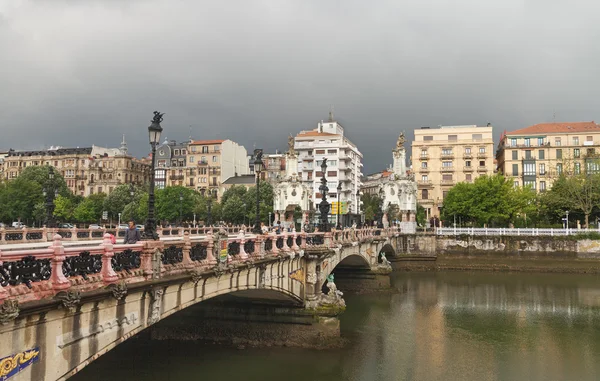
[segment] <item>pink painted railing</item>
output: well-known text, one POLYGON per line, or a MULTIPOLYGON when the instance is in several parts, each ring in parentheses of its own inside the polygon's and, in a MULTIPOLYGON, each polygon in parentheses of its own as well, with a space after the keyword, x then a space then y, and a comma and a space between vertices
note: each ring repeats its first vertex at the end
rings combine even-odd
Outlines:
POLYGON ((222 230, 218 233, 208 230, 204 236, 192 236, 189 231, 184 230, 182 240, 166 241, 142 241, 132 245, 112 244, 109 233, 104 235, 102 243, 92 246, 74 247, 64 246, 65 239, 59 234, 54 234, 52 243, 48 248, 21 250, 0 250, 0 304, 7 299, 15 299, 20 303, 52 297, 62 291, 89 291, 117 284, 129 284, 173 275, 194 273, 214 269, 219 264, 241 263, 261 258, 295 255, 305 250, 317 249, 321 250, 368 240, 383 239, 399 234, 399 229, 349 229, 324 233, 314 233, 284 232, 278 235, 274 233, 262 235, 245 234, 242 230, 235 236, 229 236, 222 230), (161 256, 155 255, 157 249, 161 252, 161 256))
MULTIPOLYGON (((109 233, 114 235, 117 239, 125 236, 125 229, 87 229, 71 228, 73 229, 63 228, 54 229, 46 228, 36 228, 8 229, 0 228, 0 245, 7 244, 50 242, 55 234, 61 235, 64 241, 76 241, 99 240, 103 239, 104 234, 109 233)), ((156 232, 162 237, 183 236, 185 231, 193 235, 204 235, 211 229, 207 227, 200 228, 178 227, 170 227, 166 228, 158 227, 156 232)), ((233 235, 243 229, 241 226, 222 227, 222 229, 233 235)))

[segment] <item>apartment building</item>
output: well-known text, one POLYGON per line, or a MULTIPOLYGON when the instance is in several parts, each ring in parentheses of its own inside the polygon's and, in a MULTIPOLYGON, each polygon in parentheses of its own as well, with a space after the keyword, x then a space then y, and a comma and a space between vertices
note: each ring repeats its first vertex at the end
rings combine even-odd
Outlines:
POLYGON ((495 168, 494 164, 492 126, 488 124, 485 128, 474 125, 450 126, 441 126, 437 128, 424 127, 414 131, 415 136, 412 146, 412 164, 418 188, 417 197, 418 202, 426 209, 429 216, 439 216, 443 204, 443 200, 449 189, 459 182, 471 182, 480 175, 493 175, 495 168))
POLYGON ((107 148, 95 146, 80 148, 72 148, 52 147, 46 150, 30 151, 21 151, 9 150, 8 154, 4 159, 4 178, 10 180, 18 177, 23 170, 30 166, 38 166, 49 165, 54 167, 65 180, 66 184, 73 194, 85 196, 96 193, 110 193, 117 186, 121 184, 131 184, 142 185, 148 182, 150 178, 151 168, 149 164, 142 160, 128 155, 124 138, 120 148, 107 148))
POLYGON ((183 186, 186 182, 186 174, 189 172, 187 166, 187 161, 188 145, 190 141, 181 142, 179 143, 175 140, 165 141, 156 149, 155 178, 155 187, 158 189, 163 189, 167 186, 183 186))
POLYGON ((329 190, 328 197, 329 201, 337 201, 337 190, 338 184, 342 183, 342 190, 340 196, 340 201, 349 203, 348 214, 359 215, 359 199, 356 192, 361 188, 362 168, 362 154, 350 140, 344 136, 344 129, 331 115, 327 122, 319 122, 316 129, 300 132, 294 139, 294 148, 298 155, 298 164, 297 173, 301 175, 302 180, 311 184, 312 192, 312 205, 318 211, 318 204, 322 198, 319 190, 320 180, 323 175, 321 169, 323 158, 327 158, 327 170, 326 177, 329 190))
POLYGON ((541 193, 551 188, 553 180, 562 173, 573 174, 596 172, 600 169, 598 162, 600 151, 600 126, 593 121, 589 122, 553 123, 541 123, 503 134, 498 146, 497 155, 498 171, 512 180, 515 186, 529 186, 541 193))
POLYGON ((188 144, 187 155, 187 177, 185 181, 186 186, 193 188, 203 193, 212 194, 218 198, 223 194, 220 190, 221 184, 230 178, 240 175, 245 175, 250 173, 248 157, 246 149, 237 143, 230 140, 193 140, 188 144))

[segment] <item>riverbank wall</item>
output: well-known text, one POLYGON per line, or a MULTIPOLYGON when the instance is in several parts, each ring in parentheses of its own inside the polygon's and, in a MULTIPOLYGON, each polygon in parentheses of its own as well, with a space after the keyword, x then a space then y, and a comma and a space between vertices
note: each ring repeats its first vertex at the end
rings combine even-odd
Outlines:
POLYGON ((395 257, 390 259, 395 270, 412 270, 429 271, 433 270, 460 271, 540 272, 559 273, 577 273, 600 274, 600 240, 582 239, 572 236, 567 237, 547 236, 440 236, 432 235, 406 235, 395 257))

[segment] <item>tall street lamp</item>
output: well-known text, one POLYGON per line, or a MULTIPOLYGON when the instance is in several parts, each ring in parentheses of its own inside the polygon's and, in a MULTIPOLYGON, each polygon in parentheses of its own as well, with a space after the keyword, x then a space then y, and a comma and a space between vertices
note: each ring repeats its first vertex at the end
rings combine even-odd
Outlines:
POLYGON ((566 230, 568 236, 569 222, 568 218, 569 216, 569 212, 568 210, 565 212, 566 216, 566 230))
POLYGON ((327 193, 329 189, 327 186, 326 174, 327 166, 327 158, 323 158, 321 166, 321 170, 322 174, 321 183, 319 190, 322 196, 322 200, 319 204, 320 217, 321 221, 319 227, 319 231, 324 232, 330 232, 330 227, 328 219, 328 215, 330 210, 330 204, 327 200, 327 193))
POLYGON ((209 191, 208 197, 207 200, 207 218, 206 225, 210 227, 212 224, 211 207, 212 209, 212 192, 209 191))
POLYGON ((383 211, 384 203, 384 199, 385 193, 383 189, 384 188, 380 188, 378 194, 379 192, 380 203, 381 207, 380 208, 380 212, 378 222, 377 228, 383 228, 383 217, 384 213, 383 211))
POLYGON ((54 208, 55 210, 54 200, 58 195, 58 190, 54 183, 54 168, 51 166, 49 166, 48 177, 45 188, 43 190, 43 194, 46 199, 46 219, 45 224, 47 228, 55 228, 55 222, 53 216, 54 208))
POLYGON ((357 190, 356 195, 356 214, 358 215, 359 221, 357 222, 362 223, 361 213, 360 206, 360 190, 357 190))
POLYGON ((255 159, 254 162, 254 168, 256 176, 256 209, 255 224, 253 229, 253 233, 259 235, 257 234, 262 234, 262 230, 260 224, 259 206, 260 200, 260 176, 263 166, 262 158, 263 154, 262 149, 255 149, 254 152, 255 159))
POLYGON ((181 190, 179 193, 180 209, 179 222, 179 226, 182 226, 182 209, 183 197, 183 193, 181 190))
POLYGON ((149 137, 149 142, 152 148, 151 161, 151 168, 150 183, 148 201, 148 213, 142 238, 144 240, 158 240, 159 238, 156 229, 156 224, 154 215, 155 211, 155 204, 154 206, 155 199, 154 195, 155 181, 155 161, 156 149, 160 141, 161 132, 163 130, 160 124, 162 122, 164 114, 154 110, 154 116, 150 126, 148 127, 149 137))
POLYGON ((132 205, 130 211, 130 219, 133 220, 134 215, 133 208, 134 210, 134 206, 133 202, 134 202, 135 189, 133 185, 133 183, 131 183, 129 189, 130 187, 130 201, 132 205))
POLYGON ((341 181, 338 182, 337 191, 337 204, 336 225, 336 229, 339 225, 339 218, 341 210, 340 198, 340 194, 342 190, 342 186, 341 181))

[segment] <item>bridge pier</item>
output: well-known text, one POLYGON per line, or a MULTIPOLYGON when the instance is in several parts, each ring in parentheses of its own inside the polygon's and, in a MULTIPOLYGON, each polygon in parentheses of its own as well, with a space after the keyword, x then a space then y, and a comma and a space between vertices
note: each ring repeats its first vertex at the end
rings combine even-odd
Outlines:
POLYGON ((322 305, 314 309, 305 308, 300 306, 269 302, 238 301, 232 299, 224 301, 210 301, 189 307, 171 318, 166 319, 151 327, 151 338, 157 340, 168 340, 197 341, 238 346, 266 347, 275 346, 314 348, 329 348, 342 346, 343 342, 340 336, 340 325, 338 317, 344 308, 333 305, 322 305))

